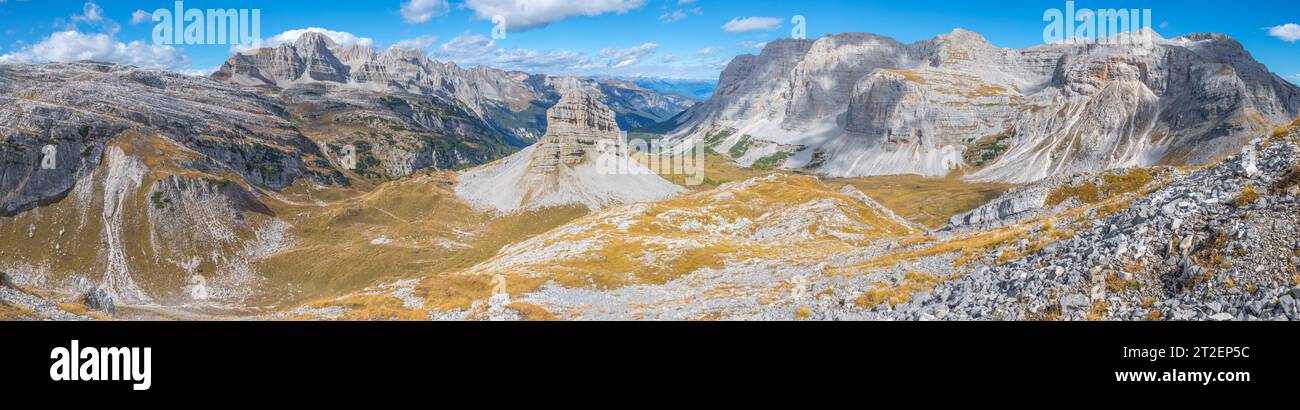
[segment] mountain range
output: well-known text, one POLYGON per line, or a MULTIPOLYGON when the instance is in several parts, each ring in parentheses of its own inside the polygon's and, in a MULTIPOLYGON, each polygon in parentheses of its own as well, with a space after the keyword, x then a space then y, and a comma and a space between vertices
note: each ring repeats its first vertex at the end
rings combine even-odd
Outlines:
POLYGON ((96 62, 0 65, 0 318, 109 319, 904 319, 1296 319, 1299 245, 1293 237, 1300 186, 1300 89, 1271 73, 1230 37, 1206 34, 1114 44, 1052 44, 1016 50, 995 47, 975 32, 956 31, 911 44, 864 32, 771 41, 760 54, 734 57, 702 102, 674 94, 678 84, 652 84, 651 80, 556 77, 439 62, 418 51, 340 45, 321 33, 308 33, 289 43, 237 53, 208 78, 96 62), (608 151, 623 131, 658 133, 668 142, 701 142, 706 149, 703 185, 689 185, 670 175, 601 173, 594 162, 601 155, 635 159, 639 153, 608 151))
POLYGON ((1026 183, 1054 175, 1130 167, 1203 164, 1236 152, 1247 140, 1300 115, 1300 90, 1255 61, 1239 42, 1222 35, 1194 34, 1167 40, 1148 30, 1149 41, 1134 33, 1101 43, 1051 44, 1016 50, 995 47, 977 33, 960 30, 908 45, 888 37, 851 32, 809 40, 782 39, 768 43, 760 54, 736 56, 722 73, 714 96, 671 120, 673 139, 701 139, 723 151, 741 143, 736 160, 744 166, 775 154, 786 168, 808 170, 831 178, 911 173, 941 177, 958 170, 967 180, 1026 183))
POLYGON ((272 48, 255 49, 234 55, 210 77, 218 81, 263 88, 279 95, 292 113, 322 128, 337 129, 353 125, 419 133, 433 137, 431 142, 421 145, 393 145, 385 139, 367 135, 334 135, 342 142, 356 137, 374 149, 385 174, 400 175, 424 168, 454 169, 485 163, 535 142, 546 131, 545 109, 555 104, 566 89, 573 87, 597 88, 623 128, 635 128, 663 121, 690 106, 694 101, 673 95, 660 94, 620 81, 577 80, 516 72, 508 72, 482 66, 467 68, 430 59, 419 51, 392 48, 382 51, 359 45, 341 46, 322 33, 308 32, 295 41, 272 48))
POLYGON ((717 85, 716 80, 705 80, 647 77, 592 76, 591 79, 602 81, 618 81, 630 84, 659 93, 679 96, 698 101, 707 100, 712 94, 717 85))

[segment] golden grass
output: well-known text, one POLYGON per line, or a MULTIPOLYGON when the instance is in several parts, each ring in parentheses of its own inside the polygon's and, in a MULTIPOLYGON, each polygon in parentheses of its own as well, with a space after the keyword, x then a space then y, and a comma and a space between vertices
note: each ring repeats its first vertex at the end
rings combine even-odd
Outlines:
POLYGON ((978 88, 965 94, 966 97, 971 99, 983 97, 1001 96, 1007 94, 1007 90, 1004 87, 998 86, 983 85, 978 88))
POLYGON ((1298 118, 1292 122, 1292 123, 1280 126, 1276 128, 1272 134, 1273 139, 1279 139, 1283 138, 1300 131, 1300 118, 1298 118))
POLYGON ((521 321, 559 321, 558 317, 540 306, 523 302, 514 302, 507 306, 519 313, 521 321))
POLYGON ((1091 321, 1100 321, 1105 320, 1105 315, 1109 308, 1107 300, 1101 300, 1093 303, 1090 307, 1089 311, 1086 316, 1086 320, 1091 321))
POLYGON ((962 254, 954 260, 954 268, 961 268, 968 264, 976 262, 986 257, 988 252, 983 249, 962 249, 962 254))
POLYGON ((898 246, 906 248, 921 245, 933 243, 938 239, 933 236, 919 236, 906 238, 901 239, 897 242, 898 246))
POLYGON ((914 175, 894 175, 844 179, 831 179, 827 183, 852 185, 905 219, 932 228, 938 228, 946 225, 950 217, 970 210, 989 202, 1015 186, 1011 184, 985 183, 972 183, 963 181, 955 175, 943 178, 933 178, 914 175))
POLYGON ((28 319, 32 318, 32 314, 31 310, 21 306, 5 304, 6 303, 0 303, 0 321, 15 321, 28 319))
POLYGON ((918 249, 910 249, 893 252, 861 264, 848 267, 838 270, 843 273, 859 273, 864 269, 888 267, 893 266, 901 262, 909 261, 925 257, 940 255, 956 252, 977 252, 997 248, 1015 240, 1022 234, 1028 231, 1026 227, 1018 226, 996 229, 937 243, 929 247, 918 249))
POLYGON ((1149 312, 1146 319, 1149 321, 1159 321, 1163 315, 1162 309, 1158 308, 1152 308, 1149 312))
POLYGON ((1237 197, 1233 200, 1233 205, 1237 207, 1246 207, 1258 200, 1260 196, 1253 186, 1249 186, 1244 187, 1237 197))
POLYGON ((1123 280, 1117 272, 1111 272, 1104 277, 1106 289, 1110 292, 1117 293, 1126 290, 1139 290, 1141 285, 1142 284, 1138 281, 1134 279, 1123 280))
POLYGON ((1070 198, 1076 198, 1087 204, 1094 204, 1119 195, 1136 191, 1144 187, 1153 181, 1156 173, 1151 169, 1130 169, 1126 171, 1114 171, 1105 173, 1102 177, 1103 181, 1100 185, 1090 182, 1086 182, 1076 186, 1061 186, 1051 192, 1046 201, 1047 206, 1056 206, 1070 198))
POLYGON ((437 310, 463 309, 470 307, 475 300, 484 300, 490 297, 492 293, 491 277, 474 275, 461 275, 453 273, 440 273, 431 275, 423 279, 415 288, 414 295, 424 299, 426 308, 437 310))
MULTIPOLYGON (((588 212, 585 207, 561 207, 502 215, 495 215, 476 210, 458 199, 451 190, 453 183, 451 173, 436 173, 382 184, 373 191, 333 202, 324 207, 280 204, 276 212, 293 222, 294 248, 277 254, 259 265, 272 286, 294 286, 307 295, 318 298, 336 297, 381 283, 401 279, 426 277, 433 283, 454 272, 462 271, 493 256, 505 245, 536 235, 580 217, 588 212), (371 244, 380 235, 392 241, 387 244, 371 244)), ((464 298, 443 295, 451 298, 435 304, 463 307, 469 306, 464 298)))
MULTIPOLYGON (((632 285, 645 284, 661 284, 703 268, 721 268, 726 260, 725 255, 738 251, 737 245, 722 242, 689 249, 675 253, 663 245, 645 242, 630 238, 615 237, 604 240, 601 248, 590 252, 580 258, 551 261, 545 266, 534 267, 557 283, 567 287, 590 288, 610 290, 632 285), (665 262, 658 264, 647 264, 642 259, 648 255, 654 255, 665 262)), ((529 288, 542 285, 540 280, 536 285, 529 288)))
POLYGON ((813 312, 805 306, 800 306, 796 309, 795 316, 795 320, 805 320, 811 317, 813 312))
POLYGON ((102 312, 91 309, 83 303, 78 301, 57 304, 59 309, 71 314, 88 317, 101 321, 108 321, 113 319, 110 316, 102 312))
POLYGON ((920 84, 926 84, 927 82, 926 78, 918 74, 914 71, 910 70, 898 69, 885 69, 881 71, 883 71, 895 74, 901 75, 905 81, 920 84))
POLYGON ((1056 229, 1050 228, 1050 222, 1045 224, 1040 230, 1040 234, 1027 239, 1031 240, 1027 246, 1021 250, 1006 250, 998 257, 997 262, 1000 265, 1036 253, 1051 244, 1070 237, 1073 235, 1073 231, 1068 229, 1056 229))
POLYGON ((892 286, 882 281, 877 283, 870 289, 864 291, 857 301, 857 306, 870 309, 883 303, 888 304, 891 308, 910 301, 916 292, 932 289, 945 281, 929 273, 919 272, 908 272, 905 277, 899 284, 892 286))
POLYGON ((345 313, 335 319, 345 321, 387 321, 400 320, 411 321, 428 320, 429 316, 426 311, 404 307, 402 301, 398 298, 386 295, 352 295, 341 299, 312 303, 307 306, 317 308, 324 308, 336 306, 344 309, 345 313))
MULTIPOLYGON (((673 183, 695 191, 708 190, 729 182, 740 181, 771 174, 788 174, 794 172, 773 168, 744 168, 733 163, 729 157, 715 153, 709 153, 704 156, 704 170, 702 183, 694 185, 688 185, 686 180, 695 178, 694 175, 675 174, 668 170, 661 170, 658 175, 673 183)), ((647 161, 643 155, 636 158, 643 163, 647 161)))
POLYGON ((522 248, 514 249, 496 257, 479 270, 427 276, 415 291, 434 309, 464 308, 490 296, 489 278, 499 274, 508 279, 508 292, 515 295, 530 292, 549 282, 565 287, 610 290, 633 285, 658 285, 707 268, 717 269, 738 260, 817 260, 833 254, 850 251, 880 238, 914 235, 916 231, 882 215, 856 198, 843 194, 812 177, 787 175, 768 180, 757 180, 743 188, 692 193, 636 206, 637 211, 604 212, 582 217, 522 248), (776 240, 752 240, 744 229, 736 234, 702 235, 694 223, 706 226, 725 221, 756 221, 786 212, 792 208, 813 201, 830 201, 851 224, 831 226, 813 224, 793 242, 776 240), (581 253, 542 258, 535 250, 577 243, 588 244, 581 253), (818 231, 824 227, 851 235, 848 239, 818 231))

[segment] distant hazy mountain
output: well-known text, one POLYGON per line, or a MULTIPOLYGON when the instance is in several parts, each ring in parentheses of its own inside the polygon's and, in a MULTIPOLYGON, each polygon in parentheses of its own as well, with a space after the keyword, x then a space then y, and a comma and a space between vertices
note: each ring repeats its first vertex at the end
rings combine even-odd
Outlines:
POLYGON ((661 94, 619 82, 571 81, 564 77, 503 71, 487 67, 466 68, 430 59, 421 52, 391 48, 381 52, 365 46, 340 46, 321 33, 308 33, 291 43, 243 52, 233 56, 210 78, 236 84, 265 87, 285 98, 290 110, 320 127, 324 142, 338 146, 360 140, 375 153, 386 175, 403 175, 422 168, 454 168, 483 163, 504 156, 535 141, 546 131, 545 110, 556 103, 564 87, 579 86, 598 89, 605 104, 615 112, 619 125, 626 128, 635 128, 663 121, 689 107, 694 102, 681 97, 661 94), (409 131, 421 138, 387 138, 382 135, 356 134, 338 124, 349 124, 409 131))
POLYGON ((712 94, 717 85, 717 80, 683 79, 652 77, 625 77, 593 76, 588 78, 603 82, 616 81, 625 83, 662 94, 669 94, 699 101, 707 100, 712 94))
POLYGON ((813 169, 826 176, 857 176, 908 173, 938 176, 963 168, 970 180, 1027 182, 1053 175, 1162 164, 1201 164, 1240 150, 1246 141, 1300 115, 1300 88, 1269 72, 1233 39, 1219 35, 1191 35, 1166 40, 1153 33, 1151 43, 1123 45, 1054 44, 1018 50, 994 47, 976 33, 958 30, 911 45, 873 34, 849 33, 809 40, 779 40, 768 43, 760 55, 738 55, 720 75, 718 89, 710 99, 672 120, 677 138, 690 135, 706 138, 720 152, 741 145, 735 156, 743 166, 765 158, 778 158, 788 167, 813 169))

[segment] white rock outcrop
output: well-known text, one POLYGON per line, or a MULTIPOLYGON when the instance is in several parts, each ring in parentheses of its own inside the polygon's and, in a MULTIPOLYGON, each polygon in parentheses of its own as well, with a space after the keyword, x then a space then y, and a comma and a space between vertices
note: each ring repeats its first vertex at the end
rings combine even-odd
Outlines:
POLYGON ((1190 35, 1166 40, 1151 31, 1148 43, 1106 44, 1051 44, 1017 50, 995 47, 978 34, 960 29, 930 40, 905 45, 887 37, 856 32, 810 40, 780 40, 769 43, 759 55, 739 55, 723 70, 714 97, 682 114, 670 139, 703 138, 725 131, 735 140, 800 147, 784 166, 811 169, 826 176, 843 177, 909 173, 940 177, 955 169, 965 169, 969 180, 1026 183, 1056 175, 1163 164, 1202 164, 1237 152, 1247 141, 1300 114, 1300 89, 1267 70, 1233 39, 1219 35, 1190 35))
POLYGON ((539 142, 502 160, 470 170, 459 177, 456 193, 467 201, 479 207, 494 209, 502 212, 577 204, 595 210, 609 205, 660 199, 684 191, 680 187, 652 173, 635 161, 624 161, 631 166, 624 172, 613 172, 599 168, 598 158, 602 155, 627 156, 626 152, 608 152, 620 138, 620 132, 612 111, 600 101, 598 95, 587 89, 575 87, 565 93, 559 102, 547 112, 548 130, 539 142))

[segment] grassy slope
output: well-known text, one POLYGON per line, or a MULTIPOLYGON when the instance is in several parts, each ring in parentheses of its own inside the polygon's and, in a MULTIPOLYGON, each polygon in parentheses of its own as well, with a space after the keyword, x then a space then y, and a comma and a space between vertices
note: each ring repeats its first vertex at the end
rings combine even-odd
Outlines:
POLYGON ((276 205, 277 211, 294 225, 295 246, 261 263, 260 269, 272 283, 295 289, 296 293, 287 303, 334 297, 387 281, 426 276, 441 276, 449 272, 463 270, 494 255, 502 246, 540 233, 585 214, 586 208, 566 207, 497 217, 474 209, 458 199, 452 191, 452 173, 439 173, 409 178, 381 185, 373 191, 337 201, 324 206, 282 203, 276 205))
POLYGON ((889 208, 902 217, 930 228, 943 227, 951 216, 973 209, 994 199, 1014 186, 1009 184, 983 183, 974 183, 966 182, 954 177, 944 178, 930 178, 913 175, 894 175, 831 180, 836 183, 852 185, 889 208))
POLYGON ((866 244, 876 239, 914 234, 909 228, 883 217, 866 205, 810 177, 790 176, 756 183, 749 187, 721 190, 708 190, 644 204, 614 208, 582 218, 496 257, 488 265, 472 270, 457 283, 450 282, 448 277, 429 278, 421 287, 434 306, 448 306, 438 298, 460 298, 452 307, 462 307, 470 300, 487 296, 488 277, 503 275, 509 278, 508 292, 514 294, 529 292, 549 280, 564 286, 611 289, 640 284, 661 284, 703 268, 720 268, 733 261, 753 259, 820 258, 866 244), (846 217, 832 226, 815 223, 795 239, 785 238, 766 240, 748 239, 747 229, 789 226, 786 222, 807 215, 796 212, 772 219, 765 218, 817 201, 832 201, 846 217), (822 232, 820 227, 856 236, 861 239, 846 239, 822 232), (720 229, 726 233, 704 235, 699 229, 720 229), (558 250, 579 245, 583 249, 575 254, 558 250), (729 229, 745 225, 744 221, 753 221, 761 226, 729 229))

